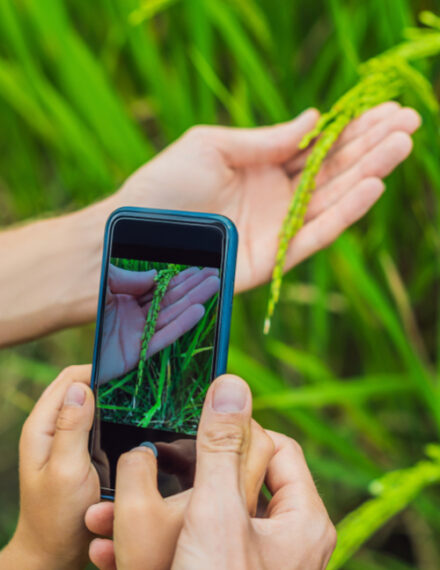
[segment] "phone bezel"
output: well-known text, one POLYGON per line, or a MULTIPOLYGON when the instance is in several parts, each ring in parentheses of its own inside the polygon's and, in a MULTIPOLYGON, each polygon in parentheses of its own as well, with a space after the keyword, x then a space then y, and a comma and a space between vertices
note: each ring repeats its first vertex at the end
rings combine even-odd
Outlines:
MULTIPOLYGON (((124 207, 114 211, 107 220, 105 230, 98 304, 91 382, 91 387, 96 396, 98 365, 98 357, 101 345, 104 313, 105 296, 109 263, 112 249, 114 228, 117 222, 122 220, 166 222, 178 224, 190 227, 199 226, 206 227, 213 226, 220 230, 222 235, 221 261, 220 262, 221 278, 219 294, 218 317, 214 342, 214 349, 211 382, 217 376, 226 372, 232 304, 233 297, 238 236, 234 223, 226 217, 217 214, 128 207, 124 207)), ((101 497, 107 499, 114 499, 114 490, 109 488, 101 487, 101 497)), ((90 437, 89 448, 91 455, 95 431, 96 414, 90 437)))

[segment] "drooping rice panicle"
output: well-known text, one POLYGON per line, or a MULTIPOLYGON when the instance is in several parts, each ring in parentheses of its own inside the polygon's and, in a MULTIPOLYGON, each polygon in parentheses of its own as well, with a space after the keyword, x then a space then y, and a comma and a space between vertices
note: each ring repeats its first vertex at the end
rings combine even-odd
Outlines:
POLYGON ((421 21, 432 28, 426 29, 410 29, 407 34, 408 39, 397 46, 371 59, 359 66, 360 81, 339 99, 328 112, 322 115, 313 130, 304 136, 298 148, 304 149, 317 138, 309 155, 280 230, 278 247, 271 282, 270 293, 264 326, 264 334, 269 332, 273 314, 280 295, 282 280, 289 244, 303 225, 308 205, 316 185, 316 178, 324 160, 346 126, 354 119, 369 109, 389 100, 398 98, 407 93, 412 92, 433 112, 438 112, 438 103, 431 85, 425 77, 408 62, 440 54, 440 18, 429 12, 422 12, 421 21))
POLYGON ((147 353, 150 341, 154 334, 162 300, 166 292, 171 279, 178 273, 180 269, 178 265, 170 264, 167 268, 159 271, 154 278, 156 285, 146 319, 145 326, 141 339, 141 347, 137 375, 136 384, 132 404, 135 409, 138 394, 143 382, 143 379, 147 353))

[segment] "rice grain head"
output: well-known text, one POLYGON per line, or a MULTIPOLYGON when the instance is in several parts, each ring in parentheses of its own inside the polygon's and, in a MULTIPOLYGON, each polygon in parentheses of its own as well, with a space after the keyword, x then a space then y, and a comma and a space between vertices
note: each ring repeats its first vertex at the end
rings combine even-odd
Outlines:
POLYGON ((429 12, 423 12, 420 17, 422 22, 431 27, 423 29, 418 28, 407 31, 407 40, 380 55, 369 60, 359 66, 360 79, 356 85, 348 91, 333 105, 329 111, 321 116, 314 129, 305 135, 299 145, 299 149, 305 149, 317 138, 309 155, 280 230, 278 247, 271 281, 269 298, 264 325, 264 334, 269 332, 275 308, 279 300, 284 270, 289 244, 303 225, 308 206, 316 185, 316 178, 324 160, 346 126, 354 119, 369 109, 389 100, 397 99, 408 93, 416 95, 418 99, 434 113, 438 112, 438 103, 432 87, 428 80, 414 67, 409 62, 440 54, 440 18, 429 12))

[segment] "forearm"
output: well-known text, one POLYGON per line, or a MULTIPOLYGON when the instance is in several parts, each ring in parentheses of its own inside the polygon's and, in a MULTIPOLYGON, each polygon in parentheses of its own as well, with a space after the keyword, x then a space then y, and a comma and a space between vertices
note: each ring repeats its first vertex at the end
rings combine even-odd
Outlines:
POLYGON ((28 340, 59 329, 92 321, 96 312, 103 233, 105 222, 109 214, 117 205, 113 197, 74 213, 59 217, 35 222, 25 226, 5 231, 0 234, 0 254, 2 261, 0 276, 0 347, 28 340))

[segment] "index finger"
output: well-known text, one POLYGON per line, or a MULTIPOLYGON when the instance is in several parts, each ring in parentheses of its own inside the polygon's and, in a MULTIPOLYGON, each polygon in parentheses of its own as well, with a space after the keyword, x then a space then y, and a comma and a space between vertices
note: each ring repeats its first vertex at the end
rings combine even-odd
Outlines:
POLYGON ((315 509, 317 505, 324 508, 304 456, 301 446, 293 439, 281 434, 266 429, 275 446, 275 452, 268 466, 266 481, 267 486, 273 495, 268 507, 268 514, 271 519, 295 510, 309 509, 312 503, 315 509))
POLYGON ((139 568, 143 567, 160 568, 171 567, 171 559, 180 526, 175 524, 174 513, 168 509, 164 500, 159 492, 157 484, 157 461, 153 452, 150 448, 141 446, 123 454, 119 459, 117 467, 114 510, 114 544, 117 568, 139 568))

